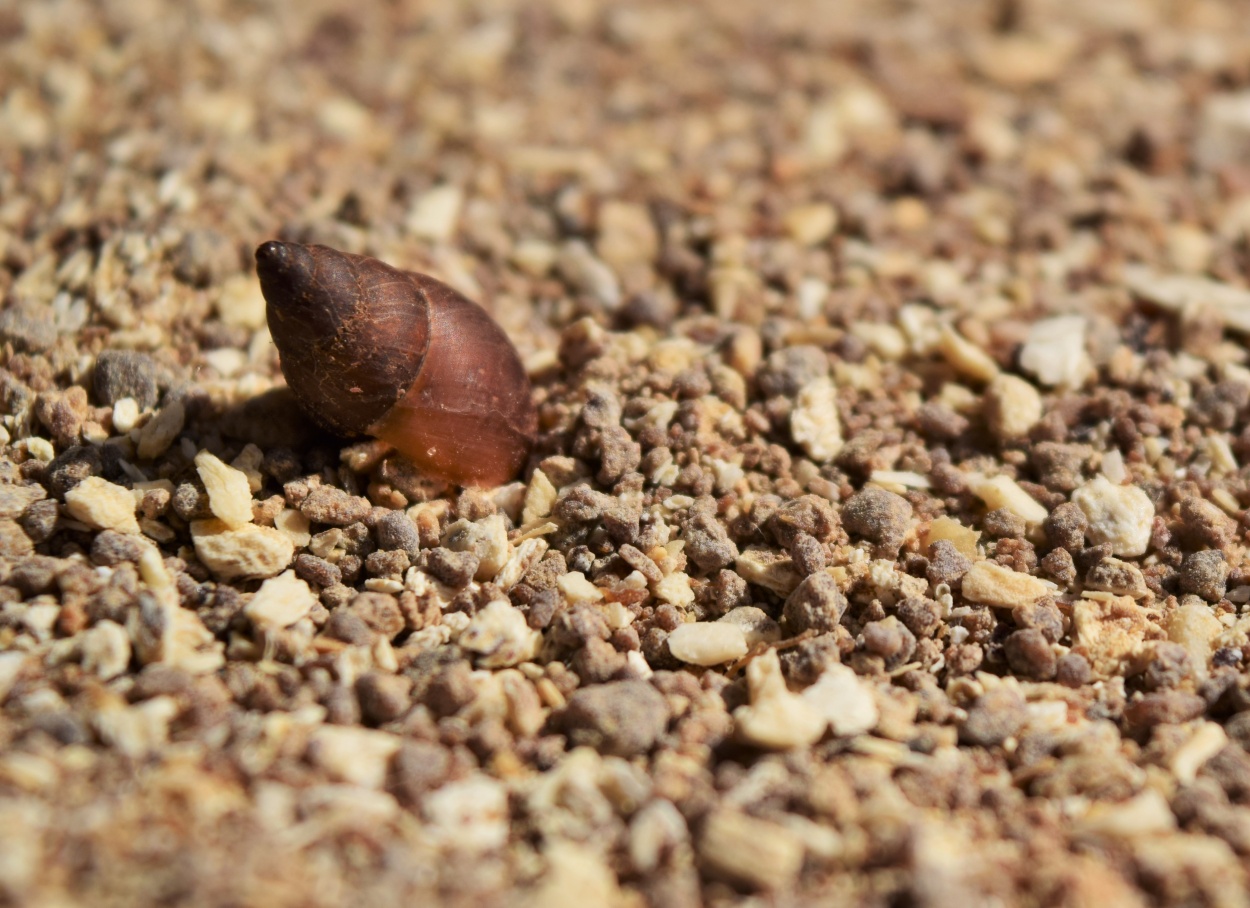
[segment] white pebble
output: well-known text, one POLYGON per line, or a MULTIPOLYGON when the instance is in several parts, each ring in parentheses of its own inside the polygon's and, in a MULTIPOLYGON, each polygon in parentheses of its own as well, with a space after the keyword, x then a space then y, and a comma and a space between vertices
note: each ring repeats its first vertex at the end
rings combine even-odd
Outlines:
POLYGON ((130 639, 125 629, 115 622, 106 619, 100 621, 82 634, 81 641, 82 666, 84 671, 103 680, 108 680, 122 674, 129 666, 132 653, 130 639))
POLYGON ((840 736, 852 736, 869 732, 877 725, 879 712, 871 690, 850 667, 842 665, 830 665, 815 683, 802 692, 802 698, 825 718, 834 734, 840 736))
POLYGON ((405 224, 408 230, 417 237, 435 242, 446 242, 454 235, 463 204, 463 191, 455 185, 440 185, 429 190, 417 198, 405 224))
POLYGON ((746 743, 769 750, 788 750, 807 746, 820 739, 829 724, 827 718, 800 696, 789 691, 782 673, 778 656, 775 650, 770 651, 750 662, 746 672, 750 703, 733 711, 736 737, 746 743))
POLYGON ((305 581, 295 576, 293 571, 288 570, 276 577, 266 580, 243 609, 244 615, 257 627, 285 628, 294 624, 306 616, 316 603, 316 598, 305 581))
POLYGON ((477 665, 483 668, 503 668, 519 664, 534 657, 541 641, 541 635, 529 627, 525 615, 506 600, 497 599, 492 601, 474 615, 468 626, 461 634, 458 641, 460 647, 478 655, 477 665))
POLYGON ((1071 500, 1081 508, 1089 522, 1087 536, 1092 545, 1111 544, 1113 555, 1135 557, 1145 554, 1149 546, 1155 513, 1153 504, 1145 492, 1136 486, 1117 486, 1101 475, 1072 492, 1071 500))
POLYGON ((446 784, 427 796, 422 803, 422 813, 428 823, 426 830, 435 841, 446 846, 471 851, 485 851, 501 847, 507 842, 510 828, 507 791, 503 784, 483 775, 475 775, 466 779, 446 784))
POLYGON ((136 427, 141 412, 137 402, 132 397, 125 397, 117 400, 113 407, 112 418, 114 430, 120 434, 126 434, 136 427))
POLYGON ((675 658, 687 663, 700 666, 713 666, 731 662, 744 656, 748 650, 746 638, 742 628, 733 623, 713 622, 694 622, 681 625, 670 633, 667 639, 669 650, 675 658))
POLYGON ((1019 355, 1020 368, 1032 375, 1042 384, 1049 387, 1063 386, 1069 388, 1079 388, 1091 373, 1092 365, 1085 351, 1086 318, 1080 315, 1055 317, 1033 324, 1019 355))
POLYGON ((314 728, 309 737, 307 756, 311 763, 321 769, 333 780, 370 789, 380 789, 386 783, 390 761, 401 745, 400 737, 385 732, 357 727, 325 724, 314 728))
POLYGON ((814 462, 827 462, 838 454, 844 442, 837 405, 837 390, 832 380, 826 377, 813 380, 799 391, 790 419, 791 434, 794 440, 814 462))

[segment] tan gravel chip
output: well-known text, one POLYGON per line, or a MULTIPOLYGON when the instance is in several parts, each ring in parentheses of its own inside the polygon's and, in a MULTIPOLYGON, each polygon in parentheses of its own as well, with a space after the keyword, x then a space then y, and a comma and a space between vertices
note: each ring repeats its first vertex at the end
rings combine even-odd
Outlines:
POLYGON ((1130 597, 1112 597, 1103 599, 1088 599, 1075 602, 1072 611, 1073 642, 1082 649, 1096 676, 1107 677, 1130 672, 1153 647, 1147 647, 1149 641, 1162 639, 1165 633, 1152 619, 1153 613, 1139 605, 1130 597))
POLYGON ((801 838, 783 826, 747 815, 729 808, 715 810, 707 819, 697 842, 697 851, 701 864, 718 875, 733 881, 761 889, 780 889, 789 885, 798 876, 804 857, 804 849, 801 838))
POLYGON ((963 596, 967 600, 999 608, 1009 608, 1034 603, 1051 591, 1050 587, 1042 581, 1027 574, 1017 572, 993 562, 983 561, 974 564, 964 576, 962 583, 963 596))
POLYGON ((1030 382, 1013 375, 1001 374, 991 382, 985 393, 984 408, 986 419, 992 433, 1002 442, 1025 436, 1041 418, 1043 413, 1043 406, 1040 394, 1030 382))
POLYGON ((869 732, 878 724, 879 710, 871 690, 849 666, 835 664, 828 667, 816 682, 801 693, 802 698, 826 719, 832 732, 839 736, 852 736, 869 732))
POLYGON ((244 615, 258 627, 284 628, 293 625, 308 614, 317 601, 307 583, 289 570, 278 576, 266 580, 243 609, 244 615))
POLYGON ((571 571, 560 576, 556 581, 556 586, 563 596, 567 603, 571 605, 582 602, 599 602, 603 597, 602 591, 587 579, 581 571, 571 571))
POLYGON ((813 246, 823 242, 831 236, 837 225, 837 213, 833 206, 827 203, 810 203, 797 206, 786 213, 784 217, 785 230, 794 241, 805 246, 813 246))
POLYGON ((1183 646, 1188 653, 1196 670, 1202 675, 1206 676, 1214 647, 1213 642, 1224 631, 1224 627, 1206 603, 1187 602, 1166 614, 1163 622, 1168 639, 1183 646))
POLYGON ((690 664, 702 666, 720 665, 740 658, 747 653, 747 642, 742 628, 734 624, 719 622, 695 622, 682 625, 671 632, 667 639, 669 650, 675 658, 690 664))
POLYGON ((989 510, 1005 508, 1023 519, 1032 528, 1040 527, 1048 515, 1047 509, 1026 492, 1010 477, 1002 475, 977 480, 969 479, 969 487, 985 504, 989 510))
POLYGON ((983 350, 969 341, 949 326, 943 326, 940 331, 938 350, 951 366, 962 375, 983 382, 989 382, 999 375, 999 368, 993 359, 983 350))
POLYGON ((1216 722, 1202 721, 1191 737, 1173 752, 1168 764, 1176 778, 1182 785, 1189 785, 1194 782, 1201 767, 1229 744, 1229 738, 1223 727, 1216 722))
POLYGON ((835 457, 843 447, 844 442, 837 404, 836 387, 831 379, 826 377, 813 380, 800 390, 790 418, 791 434, 795 442, 816 462, 826 462, 835 457))
POLYGON ((768 750, 789 750, 809 746, 822 736, 828 724, 827 718, 807 701, 789 691, 781 671, 780 662, 775 650, 770 650, 747 665, 747 681, 750 703, 733 711, 736 736, 743 742, 768 750))
POLYGON ((459 645, 464 649, 478 655, 477 664, 484 668, 502 668, 515 665, 533 658, 541 642, 541 635, 528 626, 525 615, 506 600, 497 599, 491 601, 475 615, 458 640, 459 645))
POLYGON ((736 572, 750 583, 758 584, 783 597, 788 596, 799 584, 800 578, 790 557, 761 546, 749 546, 735 561, 736 572))
POLYGON ((213 514, 233 530, 252 522, 252 502, 250 485, 246 473, 228 465, 208 451, 199 451, 194 460, 198 474, 206 489, 209 500, 209 507, 213 514))
POLYGON ((274 526, 291 540, 294 546, 298 547, 307 546, 311 542, 310 521, 299 510, 287 508, 277 514, 274 519, 274 526))
POLYGON ((256 579, 274 576, 288 566, 294 556, 294 545, 289 536, 276 529, 249 524, 234 530, 222 521, 211 519, 192 522, 191 529, 196 555, 219 579, 256 579))
POLYGON ((129 666, 132 654, 131 642, 125 628, 115 622, 106 619, 100 621, 82 634, 80 646, 83 670, 102 680, 109 680, 123 673, 129 666))
POLYGON ((943 516, 933 520, 921 536, 923 550, 927 552, 930 546, 937 541, 948 541, 964 556, 974 560, 978 557, 979 532, 968 527, 951 517, 943 516))
POLYGON ((126 533, 139 533, 140 529, 135 515, 136 505, 134 496, 130 490, 98 477, 89 477, 65 493, 65 507, 70 516, 95 529, 109 529, 126 533))
POLYGON ((374 789, 381 788, 385 783, 391 759, 400 747, 401 739, 393 734, 358 727, 323 725, 314 729, 309 738, 308 755, 309 761, 337 781, 374 789))

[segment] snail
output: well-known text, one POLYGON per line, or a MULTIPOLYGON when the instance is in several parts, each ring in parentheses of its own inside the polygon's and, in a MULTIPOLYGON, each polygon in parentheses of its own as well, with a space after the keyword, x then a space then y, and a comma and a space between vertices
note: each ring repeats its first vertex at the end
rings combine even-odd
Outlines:
POLYGON ((271 335, 280 355, 281 369, 300 406, 321 426, 342 435, 368 434, 389 443, 429 475, 461 485, 496 486, 514 479, 527 457, 537 431, 537 416, 526 371, 506 334, 482 308, 446 285, 427 275, 399 270, 380 261, 323 246, 271 241, 258 246, 256 260, 271 335))

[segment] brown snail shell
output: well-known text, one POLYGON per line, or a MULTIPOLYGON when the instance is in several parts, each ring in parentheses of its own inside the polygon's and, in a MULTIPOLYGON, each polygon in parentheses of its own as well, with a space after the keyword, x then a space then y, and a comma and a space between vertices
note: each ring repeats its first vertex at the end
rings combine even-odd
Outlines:
POLYGON ((513 480, 525 462, 537 431, 537 418, 528 378, 516 351, 502 330, 481 307, 430 276, 399 270, 380 261, 322 246, 270 241, 256 249, 258 276, 267 304, 268 322, 286 380, 304 410, 323 427, 340 434, 368 434, 388 442, 428 474, 461 485, 496 485, 513 480))

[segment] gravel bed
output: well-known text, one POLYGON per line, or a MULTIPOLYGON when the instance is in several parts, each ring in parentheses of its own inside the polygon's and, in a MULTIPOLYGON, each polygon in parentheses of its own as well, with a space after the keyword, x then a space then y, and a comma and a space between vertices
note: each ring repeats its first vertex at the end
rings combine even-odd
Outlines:
POLYGON ((459 3, 238 0, 39 0, 0 8, 0 906, 357 906, 410 904, 556 906, 1250 906, 1250 364, 1250 2, 1165 1, 487 0, 459 3), (451 489, 373 440, 332 438, 295 408, 269 334, 252 253, 268 238, 328 245, 434 275, 487 307, 515 342, 533 382, 540 437, 518 481, 493 489, 451 489))

